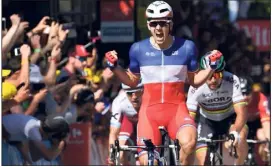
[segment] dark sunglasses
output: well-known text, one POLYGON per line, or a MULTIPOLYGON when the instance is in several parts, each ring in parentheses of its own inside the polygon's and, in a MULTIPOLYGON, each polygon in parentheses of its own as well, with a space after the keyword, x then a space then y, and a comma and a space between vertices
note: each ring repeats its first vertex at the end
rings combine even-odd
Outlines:
POLYGON ((85 57, 75 57, 81 62, 87 61, 87 58, 85 57))
POLYGON ((157 27, 155 26, 160 25, 160 27, 164 27, 168 25, 169 23, 166 21, 152 21, 154 22, 150 22, 149 25, 151 27, 157 27))
POLYGON ((131 92, 127 92, 125 93, 129 96, 132 96, 134 92, 135 94, 139 93, 142 93, 142 90, 138 90, 136 91, 131 92))

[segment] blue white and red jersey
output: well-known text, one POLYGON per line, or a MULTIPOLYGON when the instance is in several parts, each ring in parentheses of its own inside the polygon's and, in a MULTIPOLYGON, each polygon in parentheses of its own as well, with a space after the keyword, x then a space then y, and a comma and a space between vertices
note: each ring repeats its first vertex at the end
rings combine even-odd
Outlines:
POLYGON ((174 41, 172 45, 167 49, 163 50, 156 49, 151 43, 149 38, 135 43, 131 46, 129 54, 130 58, 130 65, 129 67, 130 71, 136 74, 141 74, 142 83, 144 84, 144 90, 143 101, 147 106, 160 103, 172 103, 177 104, 185 101, 184 90, 184 84, 186 80, 187 76, 187 72, 194 72, 198 70, 197 54, 197 50, 195 46, 194 42, 180 38, 174 37, 174 41))

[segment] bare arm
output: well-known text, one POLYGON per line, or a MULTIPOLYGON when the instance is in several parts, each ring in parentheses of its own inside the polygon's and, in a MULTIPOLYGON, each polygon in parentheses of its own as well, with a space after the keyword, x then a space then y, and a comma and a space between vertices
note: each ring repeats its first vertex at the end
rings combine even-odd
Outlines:
POLYGON ((22 155, 24 161, 24 165, 31 165, 32 163, 31 159, 28 153, 29 153, 29 151, 28 142, 21 142, 17 144, 16 145, 17 149, 19 150, 22 155))
POLYGON ((36 112, 38 105, 45 97, 47 93, 47 89, 43 89, 41 90, 37 93, 34 95, 33 99, 30 104, 26 111, 25 110, 25 115, 32 115, 36 112))
POLYGON ((19 80, 20 82, 18 83, 25 83, 27 86, 29 83, 29 58, 31 51, 29 46, 25 44, 21 46, 20 51, 22 56, 22 60, 21 64, 22 64, 20 73, 19 80))
POLYGON ((60 43, 57 43, 54 47, 51 53, 49 69, 46 76, 44 78, 44 82, 48 85, 55 85, 56 79, 57 62, 60 58, 61 54, 60 43))
POLYGON ((130 70, 126 71, 122 68, 123 67, 118 66, 112 70, 117 77, 121 80, 121 82, 131 87, 136 87, 138 85, 140 78, 140 74, 135 74, 129 71, 130 70))
POLYGON ((237 131, 239 134, 240 132, 245 125, 247 121, 247 115, 246 104, 245 102, 241 102, 239 103, 234 104, 234 108, 236 115, 236 119, 234 125, 230 128, 230 132, 233 131, 237 131))
POLYGON ((3 37, 2 42, 2 51, 4 54, 2 55, 6 55, 9 52, 11 48, 14 44, 16 40, 15 35, 18 29, 20 22, 20 18, 17 14, 13 14, 10 18, 11 22, 12 22, 12 26, 11 27, 5 36, 3 37))
POLYGON ((115 127, 111 126, 110 127, 109 142, 109 147, 110 145, 115 143, 115 139, 116 141, 118 139, 119 131, 120 133, 120 128, 115 127))
POLYGON ((47 148, 44 143, 43 143, 40 141, 30 141, 32 142, 34 147, 40 152, 44 159, 46 159, 48 161, 54 160, 57 156, 59 156, 62 151, 64 147, 64 141, 61 141, 58 146, 52 146, 51 148, 47 148))
POLYGON ((205 83, 208 78, 212 76, 210 75, 212 75, 214 71, 210 68, 203 70, 201 70, 195 73, 190 72, 186 73, 188 74, 188 78, 190 85, 191 85, 196 88, 200 86, 205 83))

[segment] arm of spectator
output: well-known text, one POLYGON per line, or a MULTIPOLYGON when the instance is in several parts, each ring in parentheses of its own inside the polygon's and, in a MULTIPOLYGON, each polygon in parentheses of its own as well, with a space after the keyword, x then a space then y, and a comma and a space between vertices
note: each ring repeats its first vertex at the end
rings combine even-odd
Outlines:
POLYGON ((57 62, 60 60, 61 56, 61 54, 60 43, 56 44, 58 45, 55 45, 51 53, 50 62, 48 71, 45 77, 44 76, 44 81, 46 84, 47 85, 55 85, 56 79, 57 62))
POLYGON ((50 18, 48 16, 44 16, 40 21, 36 27, 31 30, 31 31, 27 33, 27 35, 29 38, 33 36, 33 35, 41 32, 47 27, 46 22, 47 18, 48 19, 50 18))
POLYGON ((36 34, 30 37, 30 39, 31 45, 33 49, 34 47, 34 53, 31 55, 30 60, 32 64, 36 64, 36 63, 40 57, 41 55, 41 51, 40 36, 36 34))
POLYGON ((56 85, 49 88, 49 90, 54 96, 54 94, 58 94, 63 91, 67 89, 68 84, 68 80, 64 82, 56 85))
POLYGON ((42 48, 41 53, 41 55, 45 55, 45 54, 53 49, 53 47, 59 43, 59 40, 56 38, 54 38, 50 40, 49 41, 46 45, 46 46, 42 48))
POLYGON ((62 23, 59 27, 58 32, 59 41, 60 41, 62 45, 63 45, 66 39, 67 35, 69 32, 69 30, 63 30, 63 26, 62 23))
POLYGON ((26 165, 31 165, 32 163, 31 156, 30 158, 29 151, 28 142, 21 142, 17 144, 16 145, 17 148, 21 154, 24 161, 23 164, 26 165))
POLYGON ((106 92, 110 87, 112 82, 111 82, 114 76, 114 73, 109 69, 107 68, 103 70, 102 75, 103 79, 100 87, 94 94, 95 95, 95 99, 96 101, 102 98, 104 94, 104 92, 106 92))
POLYGON ((33 96, 33 100, 31 102, 29 106, 25 112, 24 114, 27 115, 32 115, 36 112, 38 105, 45 97, 47 93, 47 89, 43 89, 41 90, 33 96))
POLYGON ((105 108, 105 103, 103 102, 98 102, 95 104, 95 108, 96 112, 101 113, 105 108))
POLYGON ((48 42, 53 39, 56 38, 58 40, 59 40, 58 33, 59 27, 59 23, 55 22, 52 22, 51 25, 49 34, 48 38, 48 42))
POLYGON ((60 141, 58 145, 54 145, 50 148, 47 148, 45 144, 41 141, 33 141, 35 140, 31 141, 32 144, 33 142, 33 145, 41 154, 45 160, 50 161, 54 160, 55 158, 59 156, 64 148, 65 144, 65 141, 60 141))
POLYGON ((20 22, 19 26, 14 36, 14 40, 17 41, 23 34, 24 36, 25 30, 25 29, 29 27, 29 22, 25 21, 24 22, 20 22))
POLYGON ((30 67, 29 62, 29 58, 31 51, 30 47, 27 45, 25 44, 20 47, 20 51, 22 56, 21 65, 21 69, 19 79, 19 83, 25 83, 26 87, 29 83, 29 70, 30 72, 29 65, 30 67))
MULTIPOLYGON (((12 24, 11 28, 8 30, 7 34, 3 37, 2 42, 2 52, 3 54, 1 55, 5 55, 9 52, 11 48, 14 44, 16 40, 15 41, 15 36, 16 32, 18 29, 20 22, 21 19, 20 19, 19 15, 15 14, 14 13, 11 17, 10 15, 10 19, 12 23, 12 24)), ((7 58, 4 56, 2 58, 2 60, 7 58)))
POLYGON ((3 113, 7 111, 14 106, 15 106, 26 100, 30 97, 29 90, 27 87, 28 86, 22 86, 24 87, 20 88, 16 95, 15 95, 13 99, 6 100, 2 101, 2 111, 3 113))
POLYGON ((79 90, 84 89, 89 89, 86 85, 80 84, 76 84, 78 85, 74 85, 70 90, 70 94, 71 100, 74 96, 76 92, 77 93, 79 90))

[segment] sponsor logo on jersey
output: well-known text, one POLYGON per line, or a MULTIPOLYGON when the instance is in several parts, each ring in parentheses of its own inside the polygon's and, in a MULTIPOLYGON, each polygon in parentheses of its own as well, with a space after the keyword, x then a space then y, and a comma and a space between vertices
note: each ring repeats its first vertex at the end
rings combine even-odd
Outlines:
POLYGON ((118 120, 116 116, 120 113, 116 113, 111 115, 113 116, 112 117, 116 120, 118 120))
POLYGON ((211 103, 216 102, 218 102, 227 101, 231 99, 231 97, 215 97, 217 98, 210 99, 205 102, 211 103))
POLYGON ((145 55, 148 56, 155 56, 155 53, 153 52, 146 52, 145 55))

